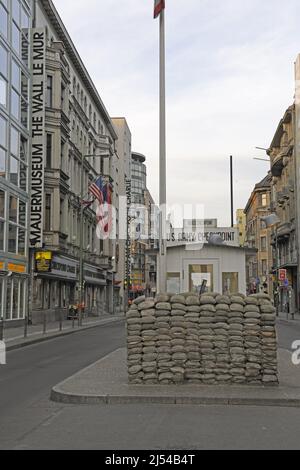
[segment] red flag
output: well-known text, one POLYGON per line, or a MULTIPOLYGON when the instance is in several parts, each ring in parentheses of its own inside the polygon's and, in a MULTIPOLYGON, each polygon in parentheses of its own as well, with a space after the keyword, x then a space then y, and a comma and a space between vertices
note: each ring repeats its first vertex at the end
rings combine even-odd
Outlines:
POLYGON ((165 7, 165 0, 154 0, 154 18, 157 18, 165 7))

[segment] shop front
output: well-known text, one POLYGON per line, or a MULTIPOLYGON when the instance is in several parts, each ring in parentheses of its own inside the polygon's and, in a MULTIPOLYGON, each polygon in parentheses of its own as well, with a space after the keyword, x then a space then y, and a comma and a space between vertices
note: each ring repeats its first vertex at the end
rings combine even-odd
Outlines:
POLYGON ((73 304, 76 300, 77 268, 78 262, 73 259, 55 254, 51 252, 37 252, 35 255, 35 272, 33 282, 32 314, 31 321, 33 324, 42 322, 45 314, 48 321, 54 321, 60 319, 62 315, 66 319, 69 306, 73 304))
POLYGON ((27 311, 28 299, 27 295, 28 291, 28 276, 26 264, 15 260, 8 260, 0 261, 0 319, 11 326, 17 326, 24 321, 27 311))
POLYGON ((87 315, 99 316, 105 313, 106 291, 107 283, 106 278, 107 274, 105 270, 99 268, 92 265, 85 264, 84 267, 85 294, 85 311, 87 315))

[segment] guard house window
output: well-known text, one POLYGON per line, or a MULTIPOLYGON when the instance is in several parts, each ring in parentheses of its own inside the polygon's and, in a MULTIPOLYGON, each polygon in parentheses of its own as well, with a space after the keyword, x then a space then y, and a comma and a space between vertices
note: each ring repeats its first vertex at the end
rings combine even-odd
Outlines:
POLYGON ((49 75, 47 77, 47 87, 46 102, 46 106, 48 107, 52 107, 53 95, 53 77, 49 75))
POLYGON ((51 168, 52 162, 52 134, 47 134, 47 139, 46 156, 46 168, 51 168))

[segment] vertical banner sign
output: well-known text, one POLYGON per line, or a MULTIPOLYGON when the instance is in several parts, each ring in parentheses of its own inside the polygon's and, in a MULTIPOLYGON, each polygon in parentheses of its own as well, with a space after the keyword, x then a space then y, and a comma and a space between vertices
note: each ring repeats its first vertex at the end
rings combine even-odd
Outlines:
POLYGON ((32 74, 32 115, 31 119, 32 135, 31 175, 30 218, 30 247, 42 247, 43 243, 43 215, 44 183, 44 166, 45 144, 45 124, 46 78, 45 68, 46 60, 46 32, 44 28, 37 28, 31 30, 31 52, 32 74))
POLYGON ((131 181, 130 179, 126 179, 126 186, 127 208, 127 227, 126 248, 126 274, 125 272, 127 283, 127 287, 128 287, 130 279, 131 279, 131 233, 130 231, 132 218, 131 220, 131 211, 130 213, 132 200, 131 197, 131 181))

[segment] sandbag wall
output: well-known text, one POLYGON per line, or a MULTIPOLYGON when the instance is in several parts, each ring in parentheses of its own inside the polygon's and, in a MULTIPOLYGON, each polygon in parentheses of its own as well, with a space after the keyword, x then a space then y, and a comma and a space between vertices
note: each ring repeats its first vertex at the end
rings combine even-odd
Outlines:
POLYGON ((128 368, 129 382, 133 384, 180 384, 184 383, 203 384, 265 384, 274 385, 278 384, 277 354, 277 343, 275 325, 275 310, 267 294, 252 295, 247 297, 241 294, 229 296, 214 294, 203 294, 201 297, 189 294, 181 295, 160 295, 153 299, 142 297, 135 300, 127 314, 127 326, 128 368))

